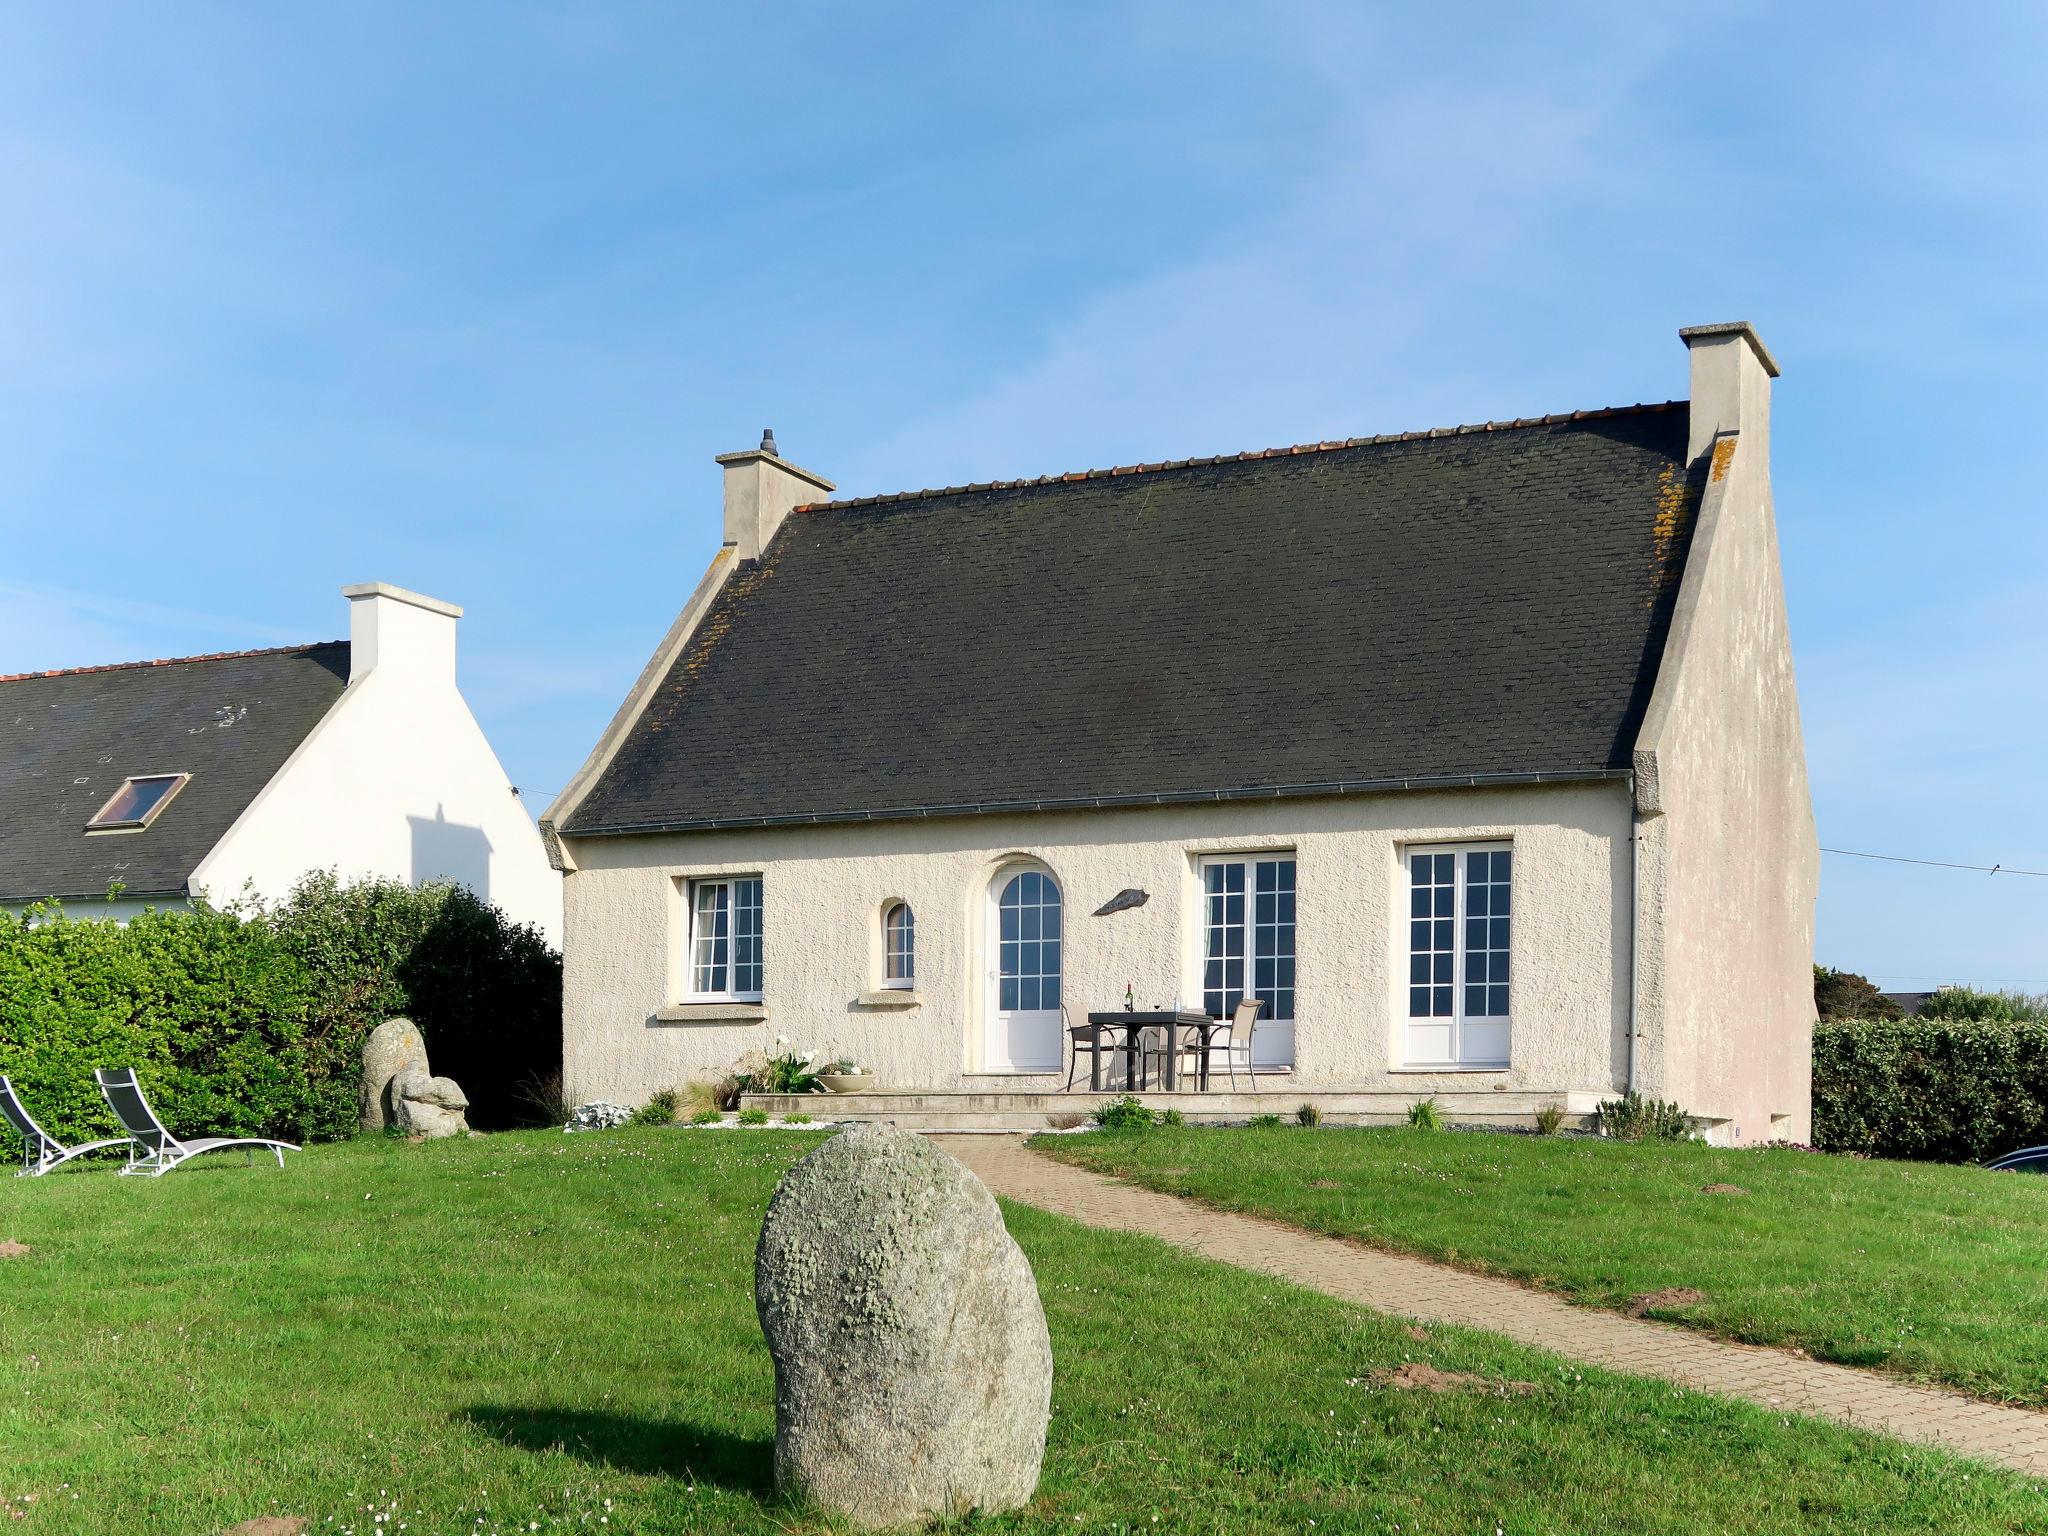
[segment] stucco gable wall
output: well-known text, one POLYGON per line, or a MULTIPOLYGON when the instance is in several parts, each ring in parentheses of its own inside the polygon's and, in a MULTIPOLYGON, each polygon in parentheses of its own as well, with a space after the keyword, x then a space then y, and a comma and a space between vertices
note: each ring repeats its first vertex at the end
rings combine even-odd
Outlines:
POLYGON ((1810 1137, 1813 915, 1818 859, 1763 434, 1727 434, 1710 445, 1714 457, 1666 663, 1637 758, 1650 814, 1642 822, 1644 929, 1640 1081, 1644 1091, 1729 1122, 1732 1140, 1810 1137))
POLYGON ((1583 1095, 1611 1090, 1625 1064, 1630 806, 1624 783, 1611 782, 739 831, 578 839, 565 889, 565 1073, 571 1096, 637 1103, 658 1088, 716 1076, 784 1034, 799 1048, 856 1056, 894 1087, 1042 1092, 1064 1079, 978 1076, 986 955, 983 924, 988 890, 999 869, 1028 860, 1060 882, 1066 915, 1065 1003, 1073 1020, 1122 1003, 1127 983, 1141 1004, 1199 1002, 1202 941, 1197 859, 1204 851, 1294 849, 1298 874, 1296 1072, 1262 1085, 1411 1091, 1508 1089, 1583 1095), (1407 844, 1507 838, 1516 847, 1515 1022, 1510 1070, 1483 1074, 1399 1073, 1397 1030, 1405 1017, 1407 844), (709 874, 760 874, 764 884, 764 1019, 666 1018, 683 995, 684 882, 709 874), (891 898, 910 902, 918 920, 918 1007, 903 1010, 860 1001, 880 980, 880 911, 891 898), (1146 905, 1099 919, 1089 914, 1128 886, 1149 892, 1146 905))
POLYGON ((192 883, 218 901, 233 900, 248 886, 266 899, 277 900, 309 869, 336 868, 342 877, 381 876, 414 882, 445 877, 467 885, 518 921, 535 923, 555 945, 561 942, 561 884, 530 818, 452 679, 383 666, 356 680, 195 872, 192 883))

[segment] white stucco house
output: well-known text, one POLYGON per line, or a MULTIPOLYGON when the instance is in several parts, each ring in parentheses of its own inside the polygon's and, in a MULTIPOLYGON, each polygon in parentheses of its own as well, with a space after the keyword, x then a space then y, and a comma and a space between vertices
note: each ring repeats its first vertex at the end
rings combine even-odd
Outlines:
POLYGON ((460 607, 383 583, 345 587, 351 637, 344 641, 0 677, 0 910, 57 898, 73 915, 128 916, 146 907, 255 896, 278 901, 308 870, 333 869, 341 876, 457 881, 560 944, 561 884, 532 821, 456 686, 456 641, 460 607))
POLYGON ((1246 992, 1264 999, 1255 1092, 1230 1095, 1233 1112, 1318 1100, 1336 1118, 1377 1118, 1432 1095, 1456 1118, 1516 1121, 1551 1103, 1581 1115, 1625 1086, 1678 1102, 1724 1142, 1808 1136, 1815 845, 1769 482, 1772 357, 1747 323, 1688 328, 1689 400, 850 500, 764 445, 725 457, 725 541, 587 762, 541 820, 565 887, 565 1072, 572 1095, 627 1100, 722 1071, 775 1038, 872 1066, 880 1088, 859 1107, 909 1124, 1036 1124, 1067 1108, 1068 1026, 1125 1002, 1224 1011, 1246 992))

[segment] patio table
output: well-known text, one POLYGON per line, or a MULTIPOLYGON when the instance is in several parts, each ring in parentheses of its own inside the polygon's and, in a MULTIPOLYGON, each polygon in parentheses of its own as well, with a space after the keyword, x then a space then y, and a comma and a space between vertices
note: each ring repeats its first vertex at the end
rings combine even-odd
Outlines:
MULTIPOLYGON (((1104 1029, 1123 1030, 1127 1087, 1137 1085, 1139 1074, 1139 1060, 1143 1031, 1148 1028, 1164 1028, 1168 1031, 1169 1047, 1165 1058, 1164 1081, 1165 1092, 1175 1091, 1178 1083, 1179 1032, 1184 1028, 1207 1028, 1221 1023, 1200 1010, 1114 1010, 1088 1013, 1088 1023, 1096 1029, 1098 1042, 1104 1029)), ((1098 1052, 1092 1054, 1090 1088, 1095 1093, 1101 1091, 1101 1058, 1098 1052)), ((1206 1069, 1201 1078, 1206 1088, 1206 1069)))

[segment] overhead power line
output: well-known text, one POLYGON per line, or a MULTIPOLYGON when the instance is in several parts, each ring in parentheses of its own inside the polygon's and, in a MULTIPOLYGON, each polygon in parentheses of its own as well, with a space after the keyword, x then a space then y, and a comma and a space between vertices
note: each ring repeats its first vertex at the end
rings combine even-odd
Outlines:
POLYGON ((1820 852, 1880 861, 2000 874, 2048 878, 2048 870, 2035 870, 2014 868, 1998 864, 1987 866, 1959 862, 1924 859, 1826 847, 1821 847, 1820 852))

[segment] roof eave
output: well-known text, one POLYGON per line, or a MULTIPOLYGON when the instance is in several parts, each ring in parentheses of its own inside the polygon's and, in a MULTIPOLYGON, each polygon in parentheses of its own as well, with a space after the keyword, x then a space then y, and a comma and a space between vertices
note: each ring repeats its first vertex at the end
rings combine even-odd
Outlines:
POLYGON ((1631 768, 1598 768, 1466 774, 1421 775, 1272 786, 1249 786, 1211 790, 1144 792, 1124 795, 1049 797, 1011 801, 824 811, 765 816, 676 819, 565 829, 566 835, 579 838, 623 837, 720 830, 773 828, 1079 810, 1128 808, 1393 793, 1412 791, 1625 781, 1633 777, 1631 768))

